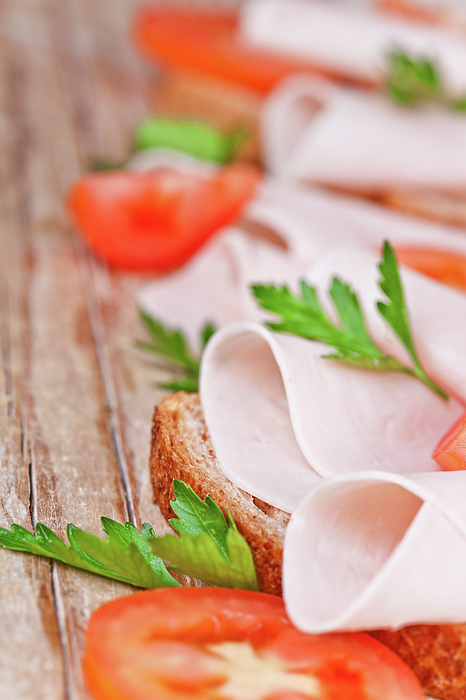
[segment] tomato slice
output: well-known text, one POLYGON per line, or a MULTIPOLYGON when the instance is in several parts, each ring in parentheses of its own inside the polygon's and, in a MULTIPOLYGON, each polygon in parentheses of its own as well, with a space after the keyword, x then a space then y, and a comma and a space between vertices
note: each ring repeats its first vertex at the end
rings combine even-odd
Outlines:
POLYGON ((149 172, 120 171, 84 175, 71 189, 68 199, 68 208, 77 228, 94 252, 113 266, 128 270, 140 270, 165 271, 181 265, 219 228, 237 217, 245 204, 253 194, 261 176, 257 168, 249 164, 237 163, 222 168, 211 179, 171 170, 162 169, 149 172))
POLYGON ((329 634, 313 636, 300 632, 288 621, 282 599, 262 593, 214 588, 169 588, 147 591, 114 601, 99 608, 92 616, 89 625, 83 671, 89 688, 95 700, 223 700, 363 700, 424 700, 424 695, 417 679, 400 658, 376 640, 362 633, 329 634))
POLYGON ((425 248, 402 246, 396 246, 396 254, 399 262, 443 283, 466 292, 466 258, 460 254, 425 248))
POLYGON ((348 76, 338 76, 323 67, 245 45, 238 37, 238 14, 230 11, 215 9, 147 5, 138 9, 133 26, 133 34, 136 43, 148 59, 163 63, 169 67, 191 71, 232 82, 264 94, 286 76, 298 72, 309 71, 331 78, 339 77, 360 85, 372 86, 372 83, 348 76))
POLYGON ((438 444, 435 449, 432 456, 443 469, 450 471, 466 469, 466 412, 451 428, 438 444))

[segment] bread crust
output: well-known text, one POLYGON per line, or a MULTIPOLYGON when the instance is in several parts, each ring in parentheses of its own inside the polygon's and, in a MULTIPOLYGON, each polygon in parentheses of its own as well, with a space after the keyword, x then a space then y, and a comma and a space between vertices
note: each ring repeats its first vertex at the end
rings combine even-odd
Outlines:
POLYGON ((466 624, 448 624, 444 625, 416 625, 403 628, 397 631, 383 630, 371 632, 373 636, 398 654, 411 668, 419 679, 427 695, 442 700, 466 700, 466 624))
POLYGON ((245 538, 251 548, 261 591, 281 596, 281 571, 284 534, 289 515, 254 498, 233 484, 220 470, 205 423, 198 395, 179 392, 166 397, 155 409, 153 419, 150 461, 151 476, 155 500, 167 520, 175 515, 169 502, 174 498, 173 479, 184 480, 203 500, 209 495, 220 505, 224 513, 229 510, 240 532, 245 538))
MULTIPOLYGON (((198 395, 178 392, 165 398, 154 410, 150 463, 155 500, 167 520, 174 515, 169 502, 174 498, 173 478, 184 480, 203 500, 209 494, 224 510, 229 509, 241 533, 251 546, 261 591, 281 595, 281 572, 284 537, 289 515, 254 498, 230 482, 220 470, 206 426, 198 395)), ((439 700, 466 700, 466 624, 444 625, 414 625, 397 631, 381 630, 370 633, 397 653, 414 671, 428 695, 439 700)))

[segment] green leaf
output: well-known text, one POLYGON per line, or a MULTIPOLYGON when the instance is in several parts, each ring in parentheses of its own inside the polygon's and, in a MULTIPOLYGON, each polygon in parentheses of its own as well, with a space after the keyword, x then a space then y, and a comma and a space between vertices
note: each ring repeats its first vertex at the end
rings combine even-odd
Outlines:
POLYGON ((211 536, 207 534, 190 535, 182 534, 178 537, 169 535, 151 540, 151 545, 155 554, 172 563, 168 567, 175 571, 201 580, 215 586, 255 590, 259 590, 251 551, 244 538, 240 535, 235 527, 230 526, 226 535, 227 559, 211 536))
POLYGON ((174 490, 176 500, 171 501, 171 506, 177 517, 170 520, 172 527, 180 534, 187 534, 193 536, 200 534, 206 534, 211 537, 228 561, 228 551, 226 541, 228 530, 228 524, 221 510, 214 500, 208 496, 205 502, 195 493, 193 489, 180 480, 174 479, 174 490))
POLYGON ((171 501, 172 508, 178 517, 170 520, 172 527, 179 533, 179 537, 168 535, 150 540, 153 551, 159 556, 170 562, 170 569, 200 579, 205 582, 217 586, 258 590, 258 584, 250 548, 238 531, 228 510, 228 522, 216 502, 207 495, 205 502, 184 482, 174 479, 175 500, 171 501))
POLYGON ((153 528, 147 522, 142 526, 140 534, 133 524, 122 525, 108 518, 102 518, 104 533, 108 536, 105 540, 85 532, 71 524, 67 526, 68 547, 50 528, 38 522, 36 529, 36 536, 20 526, 13 523, 10 530, 0 527, 0 546, 6 548, 52 558, 69 565, 119 581, 143 588, 154 588, 164 586, 175 586, 179 585, 166 569, 161 559, 155 556, 147 541, 154 537, 153 528))
POLYGON ((194 393, 198 392, 199 386, 199 380, 198 376, 186 376, 179 379, 167 382, 159 382, 158 385, 161 389, 164 389, 170 392, 183 391, 187 393, 194 393))
MULTIPOLYGON (((172 364, 174 372, 181 375, 168 382, 162 382, 158 384, 159 387, 170 391, 177 391, 182 390, 188 393, 198 392, 200 361, 191 350, 185 337, 180 330, 168 328, 148 314, 140 310, 140 318, 153 338, 153 342, 136 341, 136 345, 141 349, 164 358, 172 364)), ((202 351, 216 329, 210 321, 202 329, 200 333, 200 342, 202 351)))
POLYGON ((136 150, 142 150, 157 147, 165 147, 180 150, 201 159, 218 163, 223 163, 229 160, 243 138, 242 133, 238 131, 228 135, 217 131, 207 125, 198 122, 176 121, 162 119, 146 118, 136 130, 135 139, 136 150))
POLYGON ((400 50, 394 50, 388 54, 388 69, 387 84, 389 96, 396 101, 404 105, 413 105, 423 100, 429 99, 434 100, 443 99, 441 76, 434 63, 426 58, 412 58, 400 50))
POLYGON ((301 281, 301 297, 294 296, 287 287, 278 288, 273 285, 253 285, 252 290, 261 307, 283 317, 281 321, 267 324, 272 330, 291 333, 312 340, 323 342, 337 349, 339 353, 338 359, 351 358, 352 364, 356 363, 359 357, 383 358, 384 356, 371 341, 367 333, 357 297, 349 286, 334 277, 330 292, 343 327, 336 326, 324 312, 318 299, 316 289, 305 282, 301 281))
POLYGON ((207 322, 201 331, 201 346, 203 351, 204 349, 210 339, 216 331, 216 326, 211 322, 207 322))
POLYGON ((273 285, 254 285, 251 290, 261 307, 281 317, 281 321, 267 323, 268 327, 277 332, 286 332, 311 340, 320 341, 334 348, 337 352, 323 355, 324 358, 336 360, 361 368, 385 371, 400 371, 417 377, 443 398, 447 398, 446 394, 428 378, 421 366, 415 351, 395 255, 388 241, 384 247, 383 259, 379 267, 382 274, 380 286, 390 303, 378 302, 377 309, 393 329, 408 350, 414 363, 414 368, 403 365, 395 358, 384 354, 374 343, 368 333, 358 298, 350 286, 337 278, 333 278, 329 293, 334 305, 338 318, 338 324, 334 323, 327 315, 321 305, 315 288, 301 281, 301 296, 293 295, 287 287, 278 288, 273 285))
POLYGON ((149 332, 152 335, 154 343, 150 344, 142 342, 138 342, 138 346, 145 350, 166 358, 180 366, 184 370, 197 375, 199 371, 199 360, 191 353, 184 335, 178 330, 171 330, 166 328, 163 324, 144 312, 140 310, 140 317, 149 332))
POLYGON ((382 261, 378 266, 382 276, 378 284, 388 299, 388 303, 378 302, 377 309, 399 338, 408 351, 415 366, 411 372, 444 399, 448 398, 444 392, 427 377, 421 365, 415 349, 409 324, 408 314, 405 302, 403 289, 399 275, 396 256, 389 242, 385 240, 382 261))
POLYGON ((459 99, 453 101, 452 106, 456 111, 462 112, 466 111, 466 96, 459 99))

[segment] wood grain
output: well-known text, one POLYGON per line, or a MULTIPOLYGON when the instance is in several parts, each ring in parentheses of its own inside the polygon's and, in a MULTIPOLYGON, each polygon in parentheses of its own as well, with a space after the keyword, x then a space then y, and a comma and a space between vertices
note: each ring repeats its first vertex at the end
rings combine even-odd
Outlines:
MULTIPOLYGON (((102 514, 119 520, 150 521, 159 532, 167 526, 152 502, 148 468, 150 422, 153 406, 162 396, 156 388, 157 367, 133 347, 141 332, 133 299, 141 278, 113 273, 91 257, 72 232, 64 208, 64 197, 71 182, 96 158, 122 159, 130 150, 132 129, 145 112, 151 70, 141 64, 132 49, 127 36, 132 3, 124 0, 0 0, 0 426, 0 526, 17 522, 32 531, 39 520, 63 536, 68 521, 99 534, 102 514)), ((0 696, 17 700, 86 699, 81 670, 85 625, 92 610, 103 602, 130 591, 130 587, 26 555, 0 550, 0 696)))

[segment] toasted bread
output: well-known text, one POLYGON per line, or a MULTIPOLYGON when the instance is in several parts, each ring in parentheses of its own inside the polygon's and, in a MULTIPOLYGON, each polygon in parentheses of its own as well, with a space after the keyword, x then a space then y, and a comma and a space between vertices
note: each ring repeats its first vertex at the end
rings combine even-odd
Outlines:
MULTIPOLYGON (((155 500, 167 520, 174 515, 169 501, 174 498, 173 478, 184 480, 203 500, 208 494, 219 504, 224 512, 229 509, 241 533, 251 546, 261 591, 281 596, 281 571, 284 537, 289 515, 253 497, 233 484, 221 471, 208 433, 198 395, 178 392, 165 398, 154 411, 150 460, 151 474, 155 500)), ((370 633, 401 656, 418 676, 427 694, 440 700, 466 700, 466 624, 444 625, 415 625, 396 631, 375 631, 370 633)))
POLYGON ((166 519, 174 516, 170 503, 174 497, 173 478, 184 480, 203 500, 209 495, 217 502, 225 513, 229 510, 241 534, 245 537, 251 548, 261 591, 281 596, 281 569, 284 534, 289 515, 253 497, 234 485, 221 471, 212 446, 204 419, 198 395, 178 392, 165 398, 155 410, 152 431, 152 440, 150 458, 151 477, 156 501, 166 519))

